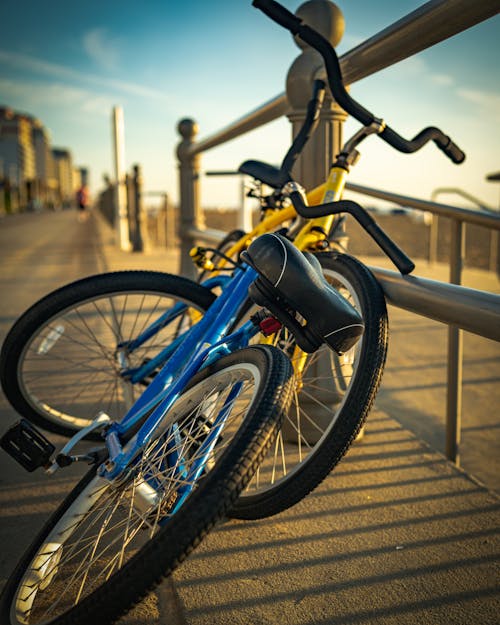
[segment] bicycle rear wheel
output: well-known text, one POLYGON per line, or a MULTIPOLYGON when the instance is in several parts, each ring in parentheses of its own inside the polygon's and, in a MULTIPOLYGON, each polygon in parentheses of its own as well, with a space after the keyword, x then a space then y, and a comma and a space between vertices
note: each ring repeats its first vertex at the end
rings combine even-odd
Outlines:
POLYGON ((24 556, 8 582, 0 599, 0 621, 6 625, 109 625, 154 587, 182 561, 227 510, 247 483, 274 437, 291 398, 292 369, 289 360, 274 347, 261 346, 242 350, 224 357, 195 376, 190 386, 167 414, 165 421, 132 467, 128 478, 113 486, 96 475, 96 468, 90 470, 57 510, 24 556), (185 492, 186 483, 194 487, 190 493, 185 492))
POLYGON ((140 271, 123 271, 89 277, 67 285, 46 296, 25 312, 10 330, 3 345, 0 358, 0 380, 7 399, 20 414, 45 429, 57 433, 70 436, 93 420, 98 410, 104 409, 113 419, 120 419, 142 391, 143 384, 132 384, 122 373, 124 369, 133 369, 156 355, 203 314, 216 297, 208 290, 184 278, 158 272, 140 271), (118 349, 119 345, 133 339, 164 313, 180 303, 186 305, 148 340, 135 350, 118 349))
POLYGON ((273 342, 290 356, 294 365, 302 358, 306 358, 301 374, 297 376, 292 404, 272 450, 264 460, 252 481, 240 497, 230 514, 233 518, 250 519, 263 518, 284 510, 298 502, 319 484, 342 458, 362 426, 370 410, 380 383, 385 362, 388 342, 388 325, 386 307, 383 292, 371 272, 357 260, 346 255, 333 253, 317 254, 327 281, 361 313, 365 326, 364 335, 351 350, 340 356, 324 345, 316 352, 308 355, 296 352, 293 337, 284 329, 273 342))

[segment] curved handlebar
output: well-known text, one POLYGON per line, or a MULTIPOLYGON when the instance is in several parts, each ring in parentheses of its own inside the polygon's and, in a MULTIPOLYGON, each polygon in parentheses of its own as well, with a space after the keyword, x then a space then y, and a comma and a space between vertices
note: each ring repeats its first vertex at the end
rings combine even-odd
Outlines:
MULTIPOLYGON (((339 61, 336 53, 330 42, 312 28, 302 23, 303 21, 274 0, 253 0, 252 4, 265 13, 269 17, 318 51, 324 59, 330 89, 335 100, 345 111, 365 126, 369 126, 375 122, 381 122, 377 118, 349 95, 344 86, 339 61)), ((450 138, 437 128, 431 127, 425 128, 409 141, 388 126, 378 135, 397 150, 406 153, 411 153, 418 150, 431 139, 443 153, 455 163, 459 164, 465 160, 465 154, 450 138)))
POLYGON ((321 217, 333 214, 346 213, 351 214, 386 254, 390 258, 401 274, 405 275, 411 273, 415 267, 414 263, 405 253, 386 233, 369 214, 366 210, 354 201, 346 200, 342 200, 323 204, 315 206, 307 206, 304 202, 300 192, 298 190, 290 192, 290 198, 297 213, 306 218, 314 218, 321 217))

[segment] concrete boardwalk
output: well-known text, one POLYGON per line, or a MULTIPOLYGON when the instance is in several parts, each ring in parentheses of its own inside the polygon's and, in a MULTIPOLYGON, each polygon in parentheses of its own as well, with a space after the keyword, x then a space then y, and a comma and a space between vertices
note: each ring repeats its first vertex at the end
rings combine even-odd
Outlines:
MULTIPOLYGON (((466 407, 463 459, 468 455, 479 466, 472 477, 448 463, 441 454, 411 433, 409 426, 441 450, 443 377, 442 326, 391 308, 391 345, 384 382, 362 443, 354 446, 338 468, 315 492, 289 511, 259 522, 228 522, 221 524, 174 574, 174 586, 168 582, 120 622, 124 625, 189 623, 302 624, 316 623, 347 624, 498 624, 500 615, 499 536, 500 503, 492 489, 498 488, 499 345, 466 334, 466 368, 464 375, 470 396, 466 407), (474 418, 469 413, 478 406, 483 407, 474 418), (476 479, 478 472, 490 491, 476 479), (497 432, 496 452, 492 435, 497 432)), ((88 274, 111 269, 139 268, 177 271, 177 253, 160 251, 147 255, 126 254, 115 249, 112 232, 96 218, 79 225, 73 212, 13 216, 0 221, 0 341, 19 314, 36 299, 60 285, 88 274)), ((77 475, 68 473, 54 479, 24 472, 4 454, 0 454, 0 584, 4 582, 25 547, 77 475)), ((0 401, 1 431, 17 417, 3 397, 0 401)), ((491 276, 468 274, 478 288, 498 289, 498 284, 491 276)), ((417 267, 417 276, 426 270, 417 267)))

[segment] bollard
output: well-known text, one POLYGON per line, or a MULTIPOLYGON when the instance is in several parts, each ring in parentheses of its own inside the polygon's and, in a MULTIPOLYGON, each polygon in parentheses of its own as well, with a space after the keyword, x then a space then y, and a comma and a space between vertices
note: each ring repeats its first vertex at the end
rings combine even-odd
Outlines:
POLYGON ((140 252, 144 251, 144 212, 142 202, 142 179, 140 166, 137 164, 133 166, 132 183, 132 194, 133 216, 133 239, 132 244, 134 252, 140 252))
POLYGON ((180 273, 184 276, 195 280, 197 276, 196 269, 192 262, 189 252, 196 242, 191 232, 192 228, 201 229, 205 227, 204 219, 199 200, 200 155, 192 153, 191 149, 195 142, 195 138, 198 132, 198 125, 193 119, 182 119, 178 125, 178 132, 183 138, 177 148, 177 156, 179 161, 180 183, 179 196, 180 200, 179 213, 179 233, 181 244, 180 273))

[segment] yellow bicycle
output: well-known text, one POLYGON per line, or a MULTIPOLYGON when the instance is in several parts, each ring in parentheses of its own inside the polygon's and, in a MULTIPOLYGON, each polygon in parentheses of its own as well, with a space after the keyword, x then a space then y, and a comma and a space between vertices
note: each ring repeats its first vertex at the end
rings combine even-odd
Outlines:
MULTIPOLYGON (((384 295, 370 271, 357 260, 341 252, 342 214, 351 214, 389 257, 402 274, 409 274, 414 268, 413 263, 358 204, 342 199, 348 172, 359 156, 357 148, 362 141, 373 134, 379 136, 401 152, 412 153, 431 140, 455 163, 461 163, 465 156, 452 140, 437 128, 427 127, 411 140, 406 140, 350 97, 343 85, 337 56, 330 43, 273 0, 256 0, 255 5, 321 53, 325 63, 330 90, 337 102, 364 126, 345 144, 332 165, 326 183, 306 194, 292 178, 291 169, 305 142, 315 127, 323 95, 321 81, 316 81, 306 121, 279 169, 257 161, 245 161, 238 170, 275 189, 270 195, 261 197, 262 219, 250 233, 235 232, 229 234, 211 258, 203 248, 195 248, 191 254, 197 265, 212 275, 225 269, 257 239, 261 241, 276 230, 294 242, 296 248, 317 259, 323 278, 357 309, 364 322, 364 335, 352 348, 339 354, 325 344, 312 354, 301 348, 295 334, 284 328, 265 339, 286 351, 292 360, 296 378, 293 404, 274 446, 234 508, 232 516, 240 518, 257 518, 276 513, 296 503, 325 477, 341 458, 362 426, 371 407, 381 380, 388 344, 388 324, 384 295)), ((279 313, 262 292, 260 299, 253 290, 252 297, 259 305, 266 306, 279 319, 279 313)))

